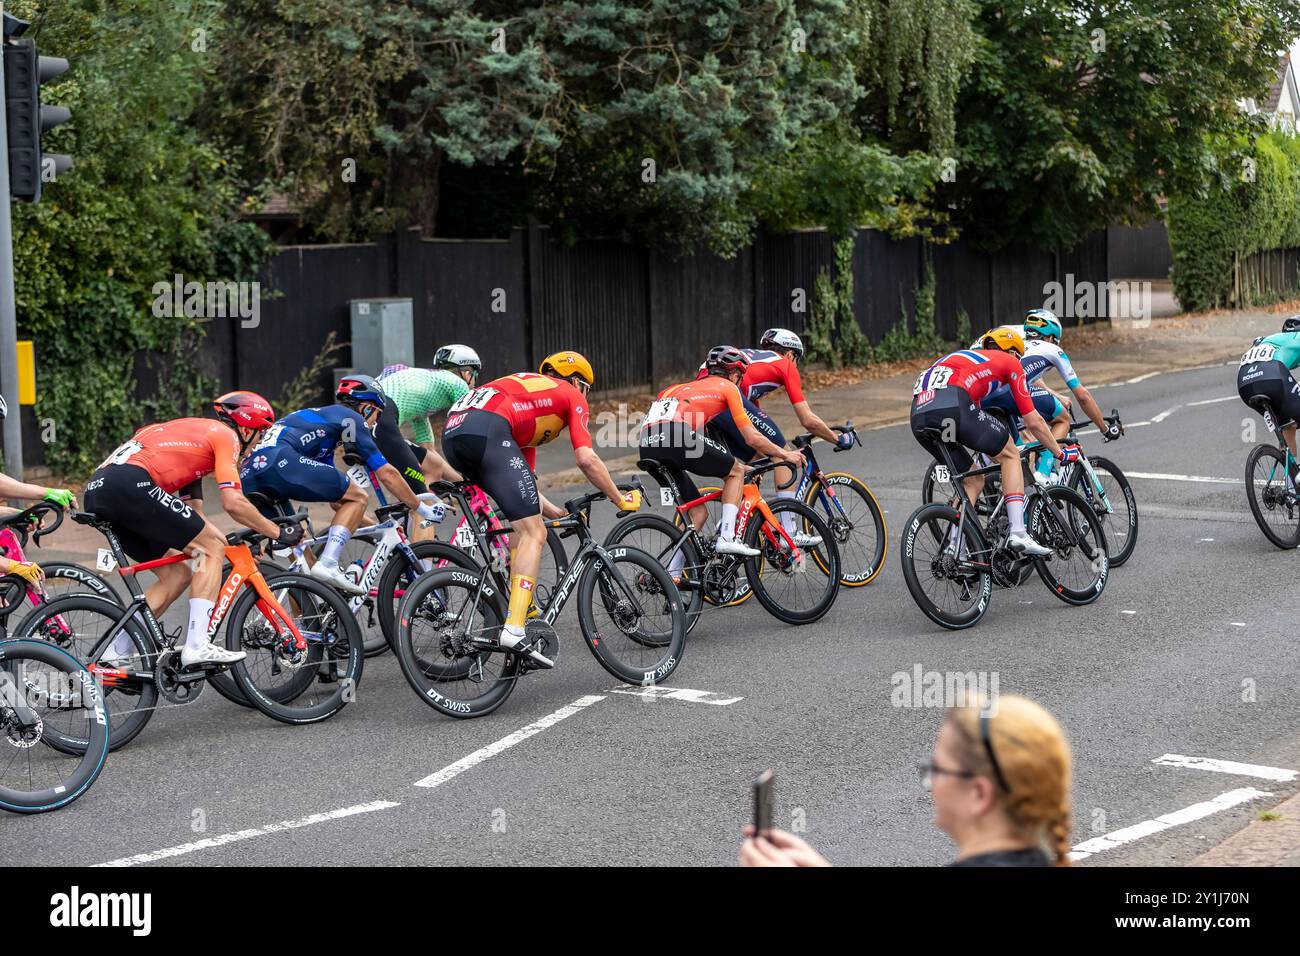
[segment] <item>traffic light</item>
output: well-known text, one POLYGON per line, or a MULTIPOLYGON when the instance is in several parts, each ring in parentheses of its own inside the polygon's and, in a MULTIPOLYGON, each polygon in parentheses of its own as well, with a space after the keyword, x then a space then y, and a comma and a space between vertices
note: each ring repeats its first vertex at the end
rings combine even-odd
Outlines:
POLYGON ((50 182, 73 165, 71 157, 60 154, 42 153, 41 133, 70 120, 72 113, 65 107, 41 104, 40 84, 67 71, 69 65, 66 59, 39 55, 33 40, 19 38, 29 24, 4 13, 4 42, 2 47, 4 79, 4 109, 8 139, 9 191, 12 196, 34 203, 40 201, 43 183, 50 182))

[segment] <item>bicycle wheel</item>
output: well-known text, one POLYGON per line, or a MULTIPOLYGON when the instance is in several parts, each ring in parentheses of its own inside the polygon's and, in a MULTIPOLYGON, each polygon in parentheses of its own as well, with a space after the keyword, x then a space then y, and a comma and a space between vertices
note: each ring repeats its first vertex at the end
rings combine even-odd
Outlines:
POLYGON ((744 543, 761 551, 758 556, 745 558, 746 575, 760 603, 777 619, 789 624, 807 624, 820 619, 832 606, 840 586, 840 556, 831 530, 817 513, 793 498, 779 498, 767 503, 779 524, 785 514, 793 515, 792 528, 806 527, 821 540, 819 544, 796 548, 758 513, 746 528, 744 543))
POLYGON ((39 562, 46 577, 41 587, 49 601, 72 594, 90 593, 110 600, 122 607, 121 598, 104 577, 89 569, 73 563, 63 562, 39 562))
POLYGON ((667 679, 680 663, 684 650, 686 631, 683 603, 671 576, 655 557, 635 547, 620 545, 607 549, 610 560, 589 563, 578 584, 578 614, 581 631, 594 657, 611 675, 631 685, 655 685, 667 679))
MULTIPOLYGON (((721 500, 716 498, 705 504, 707 518, 698 532, 699 539, 703 541, 716 541, 721 512, 721 500)), ((707 598, 708 603, 714 606, 733 607, 745 603, 752 595, 752 589, 747 578, 742 573, 735 586, 735 595, 731 600, 724 602, 717 602, 707 598)), ((681 512, 675 512, 673 522, 678 529, 685 529, 685 519, 681 512)), ((705 486, 699 490, 702 496, 722 491, 718 486, 705 486)), ((701 553, 701 563, 707 563, 707 559, 701 553)), ((688 632, 694 625, 693 621, 688 627, 688 632)))
MULTIPOLYGON (((887 553, 887 532, 882 510, 867 485, 851 473, 824 473, 825 489, 820 478, 812 484, 803 502, 811 509, 819 502, 840 553, 841 561, 840 584, 847 587, 860 587, 872 582, 883 568, 887 553)), ((814 551, 814 560, 818 559, 821 553, 814 551)))
POLYGON ((1300 499, 1288 486, 1286 457, 1279 447, 1258 444, 1251 452, 1247 460, 1245 478, 1249 505, 1257 523, 1269 541, 1279 548, 1292 549, 1300 546, 1300 499))
MULTIPOLYGON (((408 588, 417 580, 420 573, 411 567, 400 551, 392 555, 381 577, 375 598, 381 627, 390 648, 395 649, 396 624, 398 607, 408 588)), ((430 570, 439 570, 450 567, 457 567, 469 570, 476 570, 479 566, 468 553, 452 545, 436 541, 422 541, 409 543, 418 560, 427 562, 430 570)))
POLYGON ((1054 551, 1050 557, 1035 559, 1034 565, 1042 581, 1056 597, 1068 604, 1076 606, 1091 604, 1100 596, 1108 579, 1109 565, 1104 532, 1092 506, 1077 493, 1059 485, 1034 495, 1026 511, 1026 527, 1031 538, 1054 551))
POLYGON ((1111 568, 1121 566, 1130 558, 1136 546, 1138 534, 1138 512, 1132 488, 1120 469, 1109 460, 1101 457, 1091 457, 1087 460, 1094 470, 1101 487, 1097 487, 1081 464, 1076 464, 1069 486, 1087 501, 1097 516, 1105 537, 1111 568))
MULTIPOLYGON (((923 504, 938 503, 951 506, 959 494, 957 484, 952 481, 946 465, 932 461, 922 481, 921 496, 923 504)), ((999 474, 993 473, 985 477, 984 487, 976 498, 976 514, 986 519, 994 513, 1001 495, 1001 482, 999 474)))
POLYGON ((505 599, 489 581, 478 591, 483 570, 446 569, 422 574, 406 593, 400 608, 396 636, 396 655, 405 678, 423 702, 445 715, 460 719, 484 716, 498 708, 510 694, 521 671, 521 660, 517 655, 475 647, 475 639, 481 636, 496 637, 506 618, 505 599), (432 660, 439 663, 433 669, 425 665, 432 660))
POLYGON ((908 520, 903 537, 901 563, 907 587, 917 605, 932 621, 949 630, 960 630, 976 625, 987 612, 992 591, 993 580, 989 568, 988 547, 976 526, 968 520, 964 526, 964 554, 955 546, 959 521, 958 511, 945 504, 934 503, 918 508, 908 520))
POLYGON ((353 699, 360 681, 364 657, 362 635, 345 599, 335 589, 304 574, 284 573, 269 582, 280 606, 306 640, 307 649, 298 653, 262 612, 257 593, 252 587, 244 588, 232 609, 226 631, 226 648, 246 651, 247 657, 230 668, 239 688, 258 710, 285 724, 306 724, 331 718, 353 699))
POLYGON ((684 532, 680 528, 662 517, 650 514, 636 514, 617 520, 603 543, 607 548, 619 545, 634 547, 653 556, 679 580, 678 589, 686 620, 686 630, 689 635, 698 622, 705 604, 702 582, 705 562, 693 540, 689 539, 682 546, 680 564, 675 571, 670 568, 672 550, 684 532))
MULTIPOLYGON (((110 749, 115 750, 130 742, 143 730, 157 707, 159 692, 152 675, 156 659, 152 642, 139 619, 132 617, 122 631, 130 645, 126 657, 103 665, 108 669, 98 677, 102 686, 103 705, 108 719, 110 749)), ((114 627, 125 611, 108 599, 85 593, 59 598, 34 608, 21 622, 15 632, 17 638, 39 640, 59 647, 81 661, 96 664, 94 650, 114 627)), ((56 727, 46 731, 44 739, 52 747, 64 753, 81 754, 94 742, 87 733, 66 734, 56 727)), ((105 646, 99 655, 100 661, 113 649, 105 646)))
POLYGON ((555 592, 569 567, 568 555, 558 534, 552 529, 547 529, 546 544, 543 550, 534 592, 534 604, 539 612, 544 612, 549 606, 555 592))
POLYGON ((109 750, 107 717, 98 685, 86 666, 68 652, 39 640, 0 640, 0 808, 26 814, 50 811, 70 804, 85 793, 101 773, 109 750), (48 732, 87 741, 84 749, 72 759, 44 743, 48 732))
MULTIPOLYGON (((230 671, 212 673, 205 682, 226 699, 242 707, 253 708, 252 704, 239 687, 230 671)), ((269 583, 277 576, 288 573, 292 573, 290 568, 267 558, 262 558, 257 561, 259 571, 269 583)), ((280 692, 285 699, 292 699, 293 688, 286 686, 280 692)), ((223 569, 223 581, 229 572, 230 566, 228 562, 223 569)), ((224 630, 213 639, 225 642, 224 630)), ((221 627, 226 628, 229 618, 221 627)))

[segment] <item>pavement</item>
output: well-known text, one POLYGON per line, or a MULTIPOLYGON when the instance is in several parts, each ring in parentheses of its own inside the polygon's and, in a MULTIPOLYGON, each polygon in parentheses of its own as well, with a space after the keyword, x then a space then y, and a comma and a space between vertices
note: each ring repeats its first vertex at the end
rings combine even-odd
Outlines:
MULTIPOLYGON (((778 824, 798 831, 837 864, 940 865, 953 857, 914 768, 929 756, 942 708, 894 706, 893 687, 914 671, 996 677, 1001 693, 1026 693, 1058 715, 1074 752, 1074 846, 1081 866, 1295 863, 1300 784, 1300 657, 1295 650, 1297 554, 1269 546, 1249 515, 1242 479, 1252 417, 1235 397, 1235 362, 1251 338, 1280 326, 1280 313, 1237 313, 1152 321, 1150 328, 1067 330, 1067 348, 1104 409, 1119 408, 1130 432, 1103 451, 1095 435, 1084 443, 1122 466, 1134 486, 1142 523, 1135 557, 1112 573, 1098 602, 1082 609, 1061 604, 1034 578, 1016 590, 995 590, 987 617, 969 632, 942 632, 917 610, 899 572, 898 541, 928 461, 903 423, 917 366, 870 373, 827 372, 811 401, 829 422, 849 418, 866 427, 863 447, 833 457, 833 467, 863 476, 887 513, 890 550, 882 574, 868 587, 844 591, 820 623, 798 629, 779 624, 754 603, 706 612, 670 682, 648 690, 618 686, 586 652, 571 610, 556 623, 565 649, 556 670, 528 677, 497 712, 474 721, 449 721, 419 702, 389 655, 368 660, 356 701, 326 724, 284 727, 205 692, 193 705, 164 707, 134 743, 113 755, 94 789, 71 807, 38 817, 0 817, 0 864, 312 865, 515 864, 731 865, 749 812, 749 783, 762 768, 775 768, 778 824)), ((51 538, 42 555, 89 560, 98 542, 75 525, 51 538)), ((568 464, 563 444, 543 450, 542 474, 568 464)), ((612 527, 611 508, 592 514, 597 536, 612 527)), ((600 451, 620 467, 629 449, 615 444, 600 451)))

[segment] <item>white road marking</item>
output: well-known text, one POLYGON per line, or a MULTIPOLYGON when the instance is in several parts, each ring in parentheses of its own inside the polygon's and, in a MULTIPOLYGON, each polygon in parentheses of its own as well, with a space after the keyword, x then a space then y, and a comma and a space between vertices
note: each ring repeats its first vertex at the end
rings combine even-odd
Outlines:
POLYGON ((1130 478, 1153 480, 1224 484, 1243 484, 1242 480, 1238 478, 1230 478, 1160 473, 1132 472, 1126 471, 1125 475, 1130 478))
POLYGON ((1166 754, 1152 760, 1156 765, 1171 766, 1252 777, 1280 782, 1290 782, 1300 777, 1300 772, 1294 770, 1215 759, 1174 754, 1166 754))
POLYGON ((417 787, 434 788, 561 721, 606 698, 602 695, 590 695, 582 697, 570 704, 484 747, 416 782, 417 787))
POLYGON ((1245 622, 1230 622, 1231 626, 1243 627, 1247 626, 1245 622))
POLYGON ((1129 423, 1125 423, 1124 427, 1126 430, 1138 427, 1143 427, 1151 424, 1151 421, 1138 421, 1140 422, 1129 423))
POLYGON ((1122 610, 1121 613, 1127 615, 1136 615, 1137 612, 1134 610, 1122 610))
POLYGON ((1121 383, 1112 383, 1115 384, 1136 384, 1152 378, 1162 374, 1162 371, 1154 371, 1126 380, 1121 383))
POLYGON ((724 706, 731 705, 745 698, 735 697, 725 698, 713 692, 680 688, 670 688, 656 685, 641 687, 630 685, 622 685, 613 689, 609 692, 632 696, 660 699, 673 699, 696 703, 724 706))
POLYGON ((1228 396, 1212 399, 1186 403, 1187 407, 1195 407, 1219 403, 1240 398, 1235 395, 1228 396))
POLYGON ((352 816, 398 807, 399 803, 382 800, 311 815, 297 819, 224 834, 156 851, 139 854, 95 865, 99 867, 127 867, 154 862, 206 849, 210 849, 287 830, 291 830, 352 816))
POLYGON ((1171 415, 1183 406, 1180 404, 1155 415, 1151 420, 1152 423, 1161 423, 1171 415))
POLYGON ((1204 802, 1088 840, 1074 847, 1069 856, 1071 860, 1078 861, 1104 851, 1122 846, 1163 831, 1198 820, 1244 803, 1270 796, 1270 792, 1249 788, 1242 788, 1221 794, 1209 801, 1204 802))

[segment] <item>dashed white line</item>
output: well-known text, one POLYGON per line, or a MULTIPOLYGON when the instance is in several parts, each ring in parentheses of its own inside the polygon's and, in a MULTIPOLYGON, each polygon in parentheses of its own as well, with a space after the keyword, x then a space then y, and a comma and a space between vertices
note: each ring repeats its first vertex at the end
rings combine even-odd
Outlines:
POLYGON ((1242 480, 1238 478, 1226 478, 1222 477, 1159 473, 1133 472, 1126 471, 1125 475, 1130 478, 1136 478, 1150 480, 1173 481, 1201 483, 1230 484, 1243 484, 1242 480))
POLYGON ((154 862, 275 833, 304 827, 366 813, 374 812, 397 807, 399 803, 382 800, 315 814, 297 819, 224 834, 160 850, 143 853, 98 864, 97 867, 127 867, 154 862))
POLYGON ((1153 371, 1124 381, 1123 383, 1111 383, 1114 384, 1136 384, 1157 376, 1164 373, 1161 371, 1153 371))
POLYGON ((494 756, 537 734, 559 722, 606 698, 602 695, 591 695, 582 697, 570 704, 516 731, 417 781, 414 786, 428 788, 437 787, 494 756))
POLYGON ((1151 418, 1151 423, 1160 423, 1162 422, 1183 406, 1180 404, 1159 413, 1151 418))
POLYGON ((1121 610, 1121 613, 1127 615, 1136 615, 1137 612, 1134 610, 1130 610, 1124 609, 1126 610, 1121 610))
POLYGON ((1245 627, 1247 626, 1246 622, 1230 622, 1230 626, 1241 627, 1245 627))
POLYGON ((1240 397, 1236 395, 1231 395, 1223 397, 1186 403, 1187 407, 1196 407, 1236 400, 1240 397))
POLYGON ((1198 820, 1244 803, 1270 796, 1270 792, 1249 788, 1241 788, 1221 794, 1210 800, 1086 841, 1074 847, 1069 855, 1071 860, 1078 861, 1104 851, 1122 846, 1163 831, 1198 820))
POLYGON ((623 685, 610 690, 614 693, 645 698, 682 700, 688 702, 722 706, 733 704, 744 699, 743 697, 723 697, 713 692, 680 688, 671 688, 660 686, 637 687, 632 685, 623 685))
POLYGON ((1300 772, 1294 770, 1215 759, 1174 754, 1166 754, 1153 760, 1154 765, 1171 766, 1243 776, 1248 776, 1280 782, 1287 782, 1295 780, 1300 776, 1300 772))

